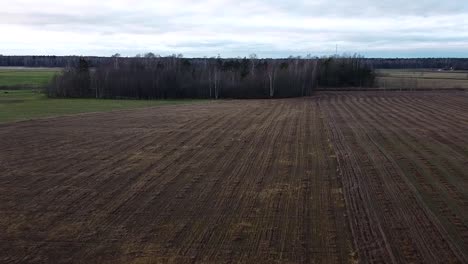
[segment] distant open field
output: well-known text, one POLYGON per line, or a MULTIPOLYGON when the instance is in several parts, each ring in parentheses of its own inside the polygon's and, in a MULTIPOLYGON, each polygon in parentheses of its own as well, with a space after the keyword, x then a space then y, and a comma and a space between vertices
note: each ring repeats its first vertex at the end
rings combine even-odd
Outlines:
POLYGON ((409 90, 426 89, 468 89, 468 71, 439 71, 436 69, 382 69, 377 71, 377 83, 380 88, 409 90))
POLYGON ((43 117, 59 116, 64 115, 91 112, 98 112, 127 109, 156 106, 172 104, 188 104, 200 102, 204 102, 206 100, 191 100, 187 99, 171 100, 119 100, 97 99, 62 99, 48 98, 43 94, 37 91, 29 90, 0 90, 0 123, 7 122, 25 120, 43 117))
POLYGON ((468 263, 468 93, 453 92, 324 92, 308 98, 268 100, 235 100, 206 104, 171 106, 61 117, 0 125, 0 242, 0 262, 68 263, 419 263, 468 263))
POLYGON ((11 67, 0 67, 0 88, 19 89, 26 89, 37 88, 41 87, 45 85, 51 80, 54 75, 59 73, 62 70, 59 68, 33 68, 11 67))

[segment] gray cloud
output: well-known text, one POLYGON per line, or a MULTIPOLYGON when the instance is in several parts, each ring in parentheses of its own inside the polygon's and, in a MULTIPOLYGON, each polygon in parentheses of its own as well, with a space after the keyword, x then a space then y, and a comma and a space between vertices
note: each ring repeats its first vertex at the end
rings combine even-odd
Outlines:
POLYGON ((371 0, 357 0, 353 1, 345 0, 326 1, 328 0, 304 1, 299 4, 291 4, 291 2, 286 0, 276 0, 272 2, 276 7, 287 12, 292 12, 304 15, 333 16, 370 16, 395 15, 400 16, 404 15, 419 16, 425 16, 447 14, 458 14, 468 12, 468 5, 465 1, 455 0, 442 1, 434 0, 415 1, 401 0, 383 0, 379 1, 371 0))
POLYGON ((0 0, 0 34, 7 37, 0 44, 0 54, 74 54, 107 55, 119 52, 125 55, 133 55, 138 52, 152 51, 161 54, 183 53, 187 56, 243 56, 254 53, 264 56, 277 57, 310 53, 320 55, 333 53, 335 44, 339 45, 341 51, 350 53, 359 52, 370 55, 393 56, 431 56, 436 53, 440 56, 468 55, 468 4, 464 1, 409 1, 405 0, 383 1, 360 0, 352 1, 339 0, 293 1, 278 0, 262 1, 207 0, 197 1, 184 0, 158 1, 143 0, 136 2, 130 0, 100 1, 83 0, 65 3, 54 0, 35 1, 31 0, 20 0, 14 1, 0 0))

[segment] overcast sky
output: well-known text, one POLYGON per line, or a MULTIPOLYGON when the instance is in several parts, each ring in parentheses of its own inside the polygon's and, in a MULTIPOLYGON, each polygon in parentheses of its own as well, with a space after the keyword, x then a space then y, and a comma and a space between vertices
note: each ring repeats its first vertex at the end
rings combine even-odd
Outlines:
POLYGON ((217 56, 228 57, 247 56, 254 52, 260 57, 285 57, 291 55, 333 55, 337 44, 340 53, 359 53, 369 57, 468 57, 468 0, 311 0, 307 1, 279 0, 200 0, 196 1, 184 0, 115 0, 111 1, 99 0, 0 0, 0 54, 9 55, 44 54, 55 55, 111 55, 117 52, 125 56, 132 56, 138 53, 151 52, 162 55, 181 53, 186 57, 217 56))

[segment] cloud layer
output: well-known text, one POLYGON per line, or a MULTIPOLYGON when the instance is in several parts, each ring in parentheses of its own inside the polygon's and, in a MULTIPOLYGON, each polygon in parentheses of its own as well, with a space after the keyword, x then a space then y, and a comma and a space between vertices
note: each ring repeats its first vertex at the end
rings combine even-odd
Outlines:
POLYGON ((433 56, 468 57, 468 3, 463 0, 436 1, 432 0, 418 1, 387 0, 381 1, 362 0, 348 1, 341 0, 333 1, 297 1, 275 0, 266 1, 204 0, 194 1, 184 0, 158 1, 140 0, 93 1, 85 0, 69 2, 50 0, 0 0, 0 37, 0 54, 110 55, 117 52, 127 56, 149 51, 162 55, 181 53, 188 57, 215 56, 219 54, 224 57, 243 56, 254 53, 262 57, 284 57, 290 55, 320 55, 333 54, 337 44, 341 53, 360 53, 368 56, 403 57, 433 56))

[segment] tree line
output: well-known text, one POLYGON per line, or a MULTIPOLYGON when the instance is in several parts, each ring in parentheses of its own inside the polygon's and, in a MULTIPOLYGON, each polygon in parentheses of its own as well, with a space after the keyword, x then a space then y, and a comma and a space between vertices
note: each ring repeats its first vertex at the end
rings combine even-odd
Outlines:
POLYGON ((116 56, 112 57, 108 63, 104 63, 95 67, 85 58, 80 58, 77 65, 73 67, 67 67, 62 74, 56 76, 46 90, 48 95, 52 97, 80 97, 113 98, 155 99, 178 98, 276 98, 310 96, 316 87, 327 87, 372 86, 374 82, 374 73, 371 66, 360 56, 343 57, 311 58, 290 57, 286 59, 260 59, 253 55, 248 58, 227 59, 217 58, 189 59, 180 56, 160 57, 146 56, 134 58, 123 58, 116 56))
POLYGON ((368 61, 372 64, 374 68, 379 69, 445 69, 464 70, 468 70, 468 58, 369 58, 368 61))
MULTIPOLYGON (((116 57, 120 57, 120 54, 116 54, 112 57, 102 57, 90 56, 86 57, 74 56, 4 56, 0 55, 0 66, 7 67, 58 67, 62 68, 69 67, 77 67, 79 63, 80 59, 84 58, 92 68, 97 66, 109 64, 116 57)), ((452 68, 456 70, 468 70, 468 58, 365 58, 363 62, 370 64, 376 69, 391 69, 414 68, 433 68, 448 69, 452 68)), ((156 54, 150 52, 145 54, 138 54, 134 57, 141 58, 158 58, 156 54)), ((181 56, 175 55, 177 57, 181 56)))
POLYGON ((90 65, 94 67, 103 64, 110 63, 108 62, 112 59, 108 57, 98 57, 90 56, 86 57, 76 56, 4 56, 0 55, 0 66, 3 67, 52 67, 62 68, 69 67, 77 67, 79 63, 80 59, 84 58, 90 65))

